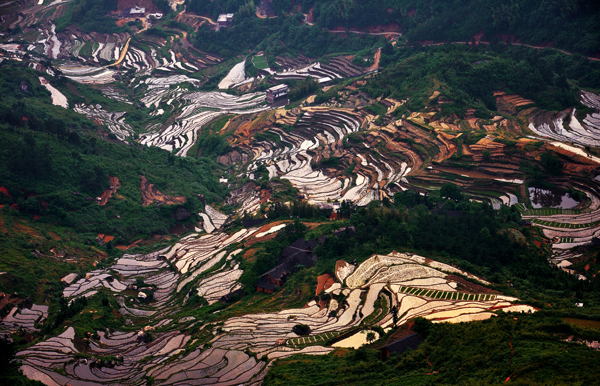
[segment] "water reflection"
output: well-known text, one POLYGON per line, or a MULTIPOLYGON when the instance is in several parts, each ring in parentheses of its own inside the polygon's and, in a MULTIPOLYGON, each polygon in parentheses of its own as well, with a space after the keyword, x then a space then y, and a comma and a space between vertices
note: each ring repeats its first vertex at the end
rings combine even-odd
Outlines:
POLYGON ((571 209, 579 205, 579 202, 575 200, 567 193, 565 193, 532 187, 528 187, 529 195, 533 208, 550 208, 571 209))

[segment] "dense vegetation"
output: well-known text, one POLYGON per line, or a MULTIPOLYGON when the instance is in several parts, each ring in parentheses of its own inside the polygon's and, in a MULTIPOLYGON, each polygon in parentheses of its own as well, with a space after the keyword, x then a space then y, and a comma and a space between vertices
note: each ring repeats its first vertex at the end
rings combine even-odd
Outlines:
POLYGON ((331 34, 315 26, 302 25, 302 15, 298 15, 288 18, 262 19, 254 17, 245 17, 234 18, 234 25, 228 29, 222 29, 218 32, 212 31, 207 27, 202 27, 195 35, 194 45, 204 51, 213 52, 225 57, 245 53, 249 51, 263 51, 270 61, 279 55, 287 54, 294 55, 301 53, 310 57, 319 57, 329 54, 359 51, 365 48, 370 48, 381 39, 367 35, 354 35, 347 37, 331 34))
MULTIPOLYGON (((322 27, 331 29, 336 27, 363 28, 394 23, 399 26, 410 42, 431 41, 470 41, 474 35, 481 34, 484 41, 494 41, 518 39, 522 42, 536 45, 549 44, 570 51, 590 55, 600 54, 600 32, 597 27, 600 19, 600 6, 597 2, 581 0, 566 3, 554 2, 541 2, 533 0, 506 0, 491 2, 483 0, 464 0, 427 2, 416 0, 306 0, 300 1, 285 0, 274 2, 275 10, 279 16, 298 10, 299 5, 305 14, 311 9, 314 20, 322 27)), ((246 9, 252 8, 255 2, 242 0, 217 0, 210 2, 198 0, 191 0, 188 7, 192 11, 215 18, 222 12, 239 12, 244 15, 246 9)))
POLYGON ((428 337, 418 349, 393 356, 383 362, 379 357, 379 351, 363 348, 356 350, 340 350, 340 355, 314 356, 297 356, 276 362, 267 375, 265 385, 317 385, 362 384, 376 385, 393 384, 420 385, 485 385, 500 384, 508 380, 512 383, 526 385, 575 385, 594 384, 600 361, 600 353, 578 343, 567 343, 562 340, 571 335, 581 336, 590 340, 599 339, 598 331, 584 329, 564 322, 559 318, 542 315, 520 315, 515 319, 512 315, 502 314, 486 321, 455 324, 433 324, 423 319, 415 329, 428 337))
POLYGON ((533 0, 504 0, 491 2, 484 0, 424 1, 414 0, 306 0, 300 1, 285 0, 273 2, 279 14, 293 11, 293 7, 300 4, 305 14, 313 7, 312 16, 319 25, 326 28, 345 27, 353 27, 362 28, 393 23, 399 26, 410 42, 429 41, 470 41, 475 34, 482 34, 483 40, 511 40, 517 38, 522 42, 536 45, 552 44, 560 48, 589 55, 600 54, 600 32, 597 27, 600 19, 600 6, 597 2, 582 0, 567 2, 541 2, 533 0))
POLYGON ((473 106, 483 110, 496 110, 496 103, 492 92, 499 90, 517 94, 535 101, 539 107, 549 110, 560 110, 573 106, 578 106, 578 87, 600 88, 600 63, 590 61, 578 55, 568 56, 552 50, 538 51, 523 47, 512 47, 501 44, 497 45, 470 47, 462 45, 448 45, 440 47, 409 48, 393 49, 390 44, 382 50, 382 63, 388 67, 378 76, 369 80, 365 90, 373 96, 387 95, 400 99, 410 98, 407 108, 416 111, 424 107, 429 103, 432 90, 439 90, 443 98, 453 103, 443 103, 442 112, 463 114, 467 107, 473 106))
POLYGON ((69 226, 81 233, 105 233, 117 236, 117 242, 130 242, 136 236, 148 237, 153 234, 164 234, 176 221, 172 215, 178 206, 156 206, 143 207, 140 186, 140 175, 144 176, 164 194, 187 197, 187 202, 181 206, 194 215, 201 206, 198 194, 204 195, 209 202, 220 201, 224 192, 215 175, 216 165, 210 158, 194 159, 182 159, 156 148, 132 146, 100 140, 92 133, 101 128, 73 111, 50 105, 49 93, 41 86, 33 70, 5 66, 6 70, 0 76, 0 91, 7 96, 0 105, 0 131, 4 140, 0 144, 0 180, 12 197, 0 193, 0 204, 18 204, 19 212, 30 217, 42 215, 40 221, 69 226), (117 176, 121 182, 117 195, 101 208, 94 200, 110 185, 109 175, 117 176), (26 92, 20 87, 21 81, 27 86, 26 92))
POLYGON ((56 20, 57 31, 61 31, 71 25, 75 24, 82 28, 83 32, 116 33, 128 31, 126 27, 117 27, 113 18, 108 16, 110 12, 117 11, 117 0, 74 0, 68 7, 63 16, 56 20))

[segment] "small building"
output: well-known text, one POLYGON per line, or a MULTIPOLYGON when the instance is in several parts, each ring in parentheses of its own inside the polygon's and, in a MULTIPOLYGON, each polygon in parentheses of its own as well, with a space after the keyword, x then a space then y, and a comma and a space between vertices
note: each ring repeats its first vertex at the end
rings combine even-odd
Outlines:
POLYGON ((128 16, 133 18, 134 17, 144 17, 145 15, 146 10, 144 7, 140 7, 136 6, 130 9, 129 8, 128 16))
POLYGON ((308 268, 313 267, 316 263, 317 258, 313 252, 316 247, 324 241, 324 237, 320 239, 310 239, 312 240, 299 239, 291 245, 286 247, 283 251, 281 255, 283 262, 277 266, 260 276, 259 280, 256 282, 257 292, 264 292, 270 294, 274 292, 277 287, 282 287, 285 283, 288 277, 302 266, 308 268))
POLYGON ((286 84, 281 84, 270 88, 266 90, 266 99, 268 103, 273 103, 278 99, 283 97, 286 96, 289 88, 286 84))
POLYGON ((152 13, 148 14, 148 18, 149 17, 159 20, 157 19, 161 19, 163 16, 163 14, 161 13, 152 13))
POLYGON ((272 294, 275 290, 276 286, 272 283, 272 278, 262 275, 256 283, 257 291, 258 292, 263 292, 268 294, 272 294))
POLYGON ((234 14, 220 14, 217 20, 218 27, 221 28, 230 28, 232 25, 234 14))
POLYGON ((222 304, 229 303, 235 301, 239 299, 243 296, 243 291, 242 289, 238 289, 225 295, 220 298, 219 301, 222 304))
POLYGON ((395 353, 401 353, 406 351, 409 349, 415 350, 423 341, 422 337, 417 333, 413 333, 380 348, 380 357, 383 361, 388 358, 390 354, 395 353))
POLYGON ((273 0, 261 0, 259 11, 260 15, 268 17, 274 16, 275 14, 274 8, 273 5, 273 0))

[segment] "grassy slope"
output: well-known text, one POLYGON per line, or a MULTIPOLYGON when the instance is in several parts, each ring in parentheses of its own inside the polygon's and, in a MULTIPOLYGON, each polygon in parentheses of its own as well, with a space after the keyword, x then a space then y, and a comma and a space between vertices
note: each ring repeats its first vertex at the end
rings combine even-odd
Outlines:
MULTIPOLYGON (((386 361, 380 361, 378 351, 368 349, 350 350, 338 350, 339 355, 315 356, 296 356, 276 362, 267 375, 265 385, 326 385, 349 384, 380 385, 388 384, 419 385, 444 384, 449 385, 481 385, 502 384, 510 378, 511 383, 534 385, 543 385, 551 383, 557 385, 576 385, 593 384, 600 364, 600 353, 580 344, 562 342, 568 335, 575 334, 597 339, 599 331, 584 330, 565 323, 559 319, 540 315, 521 315, 517 318, 507 315, 480 322, 456 324, 441 324, 430 326, 428 340, 416 350, 393 356, 386 361)), ((370 345, 376 347, 384 343, 370 345)))

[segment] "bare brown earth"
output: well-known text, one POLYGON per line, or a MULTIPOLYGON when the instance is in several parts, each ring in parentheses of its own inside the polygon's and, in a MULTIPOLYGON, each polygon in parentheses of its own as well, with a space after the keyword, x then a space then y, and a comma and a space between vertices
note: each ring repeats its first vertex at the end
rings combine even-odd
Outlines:
POLYGON ((243 256, 243 260, 249 262, 253 262, 254 260, 254 254, 255 254, 257 250, 255 249, 250 249, 246 251, 243 256))
POLYGON ((315 295, 319 295, 323 290, 329 288, 335 281, 334 277, 333 279, 329 274, 324 274, 322 275, 317 277, 317 284, 316 291, 315 295))
POLYGON ((99 203, 99 205, 103 206, 107 204, 108 199, 112 197, 116 192, 116 191, 120 186, 121 188, 121 184, 119 180, 116 176, 109 176, 110 184, 110 186, 103 192, 101 196, 100 195, 101 200, 99 203))
POLYGON ((235 118, 232 118, 230 126, 236 127, 235 124, 237 124, 237 127, 235 131, 235 135, 230 138, 235 142, 231 144, 242 145, 248 145, 252 139, 254 135, 262 129, 266 129, 265 123, 269 123, 267 118, 273 113, 270 112, 253 115, 249 118, 245 117, 239 121, 235 118))
POLYGON ((370 72, 375 71, 379 69, 379 65, 381 56, 381 48, 378 48, 374 55, 374 61, 373 65, 368 68, 367 67, 367 72, 370 72))
POLYGON ((455 275, 450 275, 446 277, 447 280, 457 282, 461 291, 464 290, 475 293, 495 293, 499 294, 500 292, 468 281, 459 276, 455 275))
POLYGON ((502 91, 497 91, 493 93, 496 100, 498 111, 505 112, 515 115, 518 111, 518 108, 524 106, 532 105, 535 103, 531 100, 525 99, 518 95, 508 95, 502 91))
POLYGON ((148 206, 154 203, 160 203, 168 205, 172 205, 183 204, 187 199, 183 196, 167 196, 162 193, 152 184, 143 176, 140 175, 141 184, 140 189, 141 190, 143 206, 148 206))
POLYGON ((1 211, 0 213, 0 231, 4 232, 8 232, 8 229, 6 228, 4 220, 1 211))
POLYGON ((580 172, 584 172, 588 173, 594 171, 597 167, 597 163, 585 157, 575 153, 569 151, 560 147, 555 146, 548 144, 544 147, 549 149, 554 152, 569 158, 574 162, 565 163, 565 169, 576 173, 580 172))
POLYGON ((471 152, 475 161, 480 162, 484 160, 483 152, 488 151, 491 157, 500 157, 504 155, 503 150, 505 146, 503 143, 496 142, 492 139, 487 138, 483 138, 475 144, 469 146, 471 152))
MULTIPOLYGON (((255 243, 270 240, 276 237, 277 233, 278 232, 275 232, 268 235, 266 235, 262 237, 253 237, 246 241, 244 245, 247 247, 252 245, 255 243)), ((267 231, 273 227, 290 221, 282 220, 278 221, 267 224, 262 226, 255 234, 258 234, 267 231)))
POLYGON ((16 231, 16 233, 25 234, 27 234, 35 238, 41 238, 43 237, 41 233, 35 229, 26 225, 23 223, 19 222, 15 222, 13 226, 13 231, 16 231))
POLYGON ((176 20, 177 21, 182 22, 190 26, 196 30, 194 31, 198 31, 198 28, 204 24, 208 19, 211 24, 215 23, 210 20, 210 19, 195 15, 190 14, 183 12, 177 15, 176 20))

